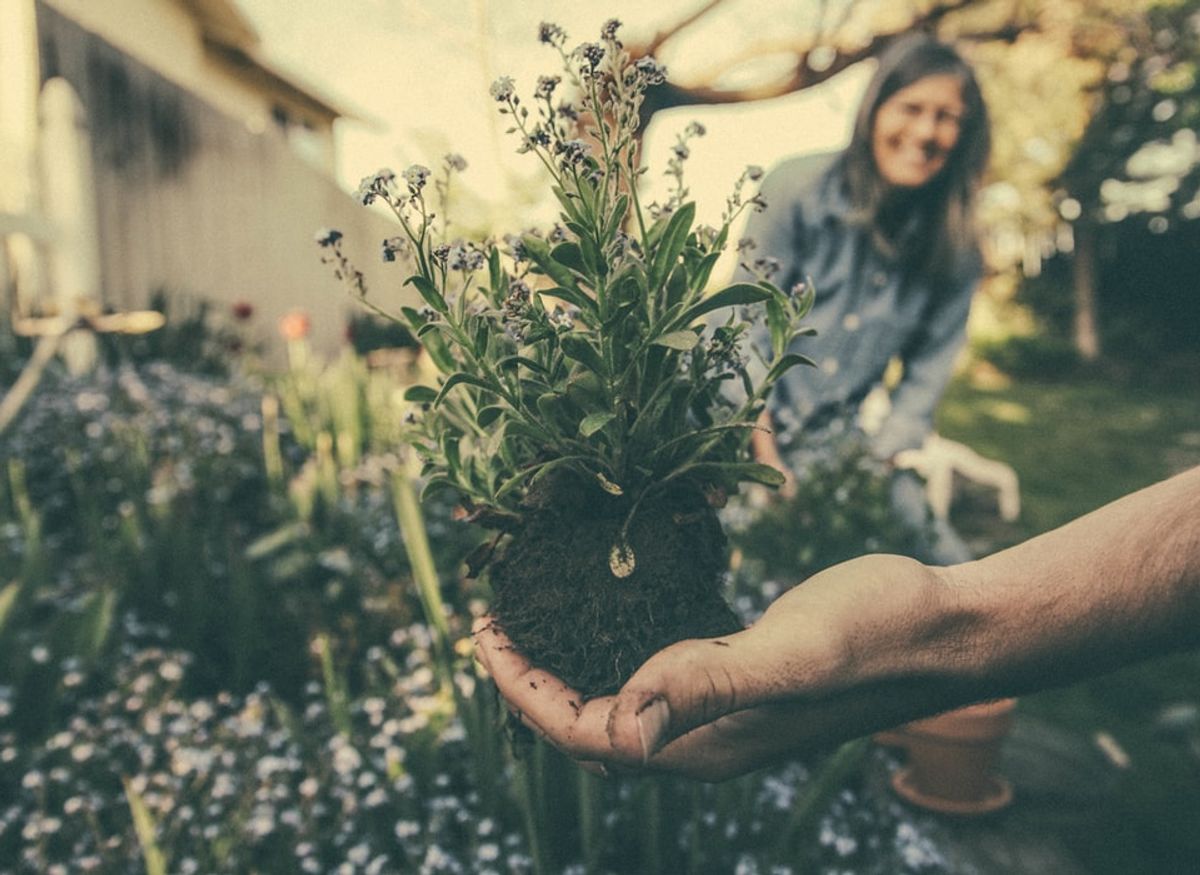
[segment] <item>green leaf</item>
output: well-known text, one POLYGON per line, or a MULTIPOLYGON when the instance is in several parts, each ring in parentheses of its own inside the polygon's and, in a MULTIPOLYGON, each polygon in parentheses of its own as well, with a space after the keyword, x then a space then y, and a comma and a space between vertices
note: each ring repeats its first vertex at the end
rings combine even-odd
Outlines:
POLYGON ((157 828, 149 809, 129 778, 121 777, 126 797, 130 809, 136 837, 142 853, 146 875, 167 875, 168 867, 166 858, 157 841, 156 834, 157 828))
POLYGON ((492 248, 488 257, 489 281, 493 299, 497 301, 507 293, 507 285, 500 260, 500 253, 498 248, 492 248))
POLYGON ((692 288, 695 292, 701 292, 707 284, 712 271, 722 252, 718 250, 709 253, 702 258, 693 273, 691 284, 692 288))
POLYGON ((550 252, 550 257, 560 264, 564 265, 570 269, 586 275, 589 271, 583 257, 580 245, 574 242, 565 242, 555 246, 550 252))
POLYGON ((552 256, 548 244, 540 238, 530 235, 525 235, 522 239, 523 246, 537 267, 557 284, 573 291, 578 292, 574 275, 566 265, 560 263, 552 256))
POLYGON ((426 277, 417 274, 409 277, 405 284, 411 284, 416 288, 428 305, 438 312, 444 315, 449 311, 448 305, 439 291, 426 277))
POLYGON ((603 380, 595 373, 582 369, 568 379, 565 388, 567 395, 576 403, 585 408, 599 406, 603 407, 609 406, 608 391, 603 380))
POLYGON ((695 203, 688 203, 679 208, 671 217, 663 233, 661 241, 654 255, 650 272, 650 285, 655 288, 664 280, 681 253, 695 215, 695 203))
POLYGON ((770 337, 772 354, 777 357, 783 354, 789 342, 789 336, 790 322, 783 306, 773 298, 766 301, 765 306, 770 337))
MULTIPOLYGON (((598 313, 597 303, 588 295, 579 289, 568 287, 559 286, 539 293, 562 299, 578 307, 584 312, 594 315, 598 313)), ((526 346, 533 342, 530 338, 526 338, 526 346)))
POLYGON ((752 481, 775 487, 781 486, 785 481, 784 474, 772 466, 754 462, 702 462, 683 466, 670 476, 674 477, 685 473, 694 474, 723 476, 739 481, 752 481))
POLYGON ((487 318, 481 317, 474 317, 476 321, 473 338, 475 347, 476 354, 481 357, 486 357, 488 348, 488 344, 492 328, 492 323, 487 318))
POLYGON ((732 432, 753 430, 758 426, 753 422, 735 422, 726 423, 692 431, 661 444, 655 449, 655 455, 681 446, 686 448, 693 444, 698 447, 711 438, 732 432))
POLYGON ((607 370, 598 350, 582 335, 577 333, 568 333, 563 335, 560 340, 564 354, 568 357, 583 364, 597 374, 607 376, 607 370))
POLYGON ((488 428, 505 412, 505 408, 495 405, 492 405, 481 408, 476 417, 476 421, 479 426, 484 429, 488 428))
POLYGON ((588 276, 603 277, 607 275, 608 271, 607 261, 603 257, 590 235, 582 235, 579 239, 580 254, 588 276))
POLYGON ((458 365, 440 333, 433 333, 422 340, 423 346, 440 371, 447 373, 453 372, 458 365))
POLYGON ((536 405, 539 412, 549 425, 554 423, 558 411, 559 397, 555 392, 548 392, 539 396, 536 400, 536 405))
POLYGON ((463 372, 456 372, 448 377, 432 402, 435 407, 439 406, 451 389, 459 385, 466 384, 489 392, 496 393, 496 389, 484 380, 463 372))
POLYGON ((797 309, 796 318, 801 319, 805 317, 810 311, 815 301, 816 293, 815 289, 811 283, 811 279, 807 279, 805 291, 800 295, 797 309))
POLYGON ((567 194, 560 186, 552 186, 552 191, 558 201, 565 211, 564 221, 568 221, 580 222, 583 218, 574 202, 575 198, 567 194))
POLYGON ((439 492, 449 491, 457 493, 457 488, 453 482, 447 477, 443 475, 434 475, 425 482, 421 490, 419 497, 419 501, 423 502, 432 496, 439 492))
POLYGON ((438 394, 437 390, 427 386, 419 385, 415 385, 409 387, 405 392, 403 398, 407 401, 418 403, 431 403, 435 401, 438 394))
POLYGON ((401 306, 400 310, 402 314, 409 323, 410 328, 416 329, 424 325, 428 321, 425 317, 421 315, 419 311, 414 308, 407 306, 401 306))
POLYGON ((611 411, 591 413, 583 419, 580 424, 579 429, 580 434, 585 437, 589 437, 599 431, 616 418, 616 413, 611 411))
POLYGON ((694 330, 684 329, 663 335, 653 340, 651 344, 682 351, 692 350, 698 343, 700 338, 694 330))
POLYGON ((547 370, 545 366, 533 359, 519 355, 510 355, 499 359, 495 362, 498 370, 514 370, 520 366, 524 366, 540 374, 546 374, 547 370))
POLYGON ((75 631, 75 652, 89 662, 98 658, 109 636, 112 626, 116 603, 116 592, 112 588, 93 592, 89 598, 83 611, 79 616, 79 623, 75 631))
POLYGON ((459 443, 457 434, 442 433, 440 437, 439 443, 442 453, 446 460, 448 470, 457 477, 460 475, 461 463, 461 459, 459 443))
POLYGON ((730 286, 697 303, 688 309, 676 320, 674 324, 690 324, 705 314, 724 307, 757 303, 770 299, 771 293, 757 285, 746 283, 739 283, 730 286))
POLYGON ((305 522, 297 522, 282 527, 257 539, 245 548, 244 555, 246 559, 253 561, 264 558, 286 547, 311 535, 311 530, 305 522))
POLYGON ((777 381, 785 372, 793 367, 800 365, 806 365, 815 367, 816 363, 808 357, 800 354, 792 353, 783 356, 774 363, 764 380, 764 384, 768 385, 777 381))
POLYGON ((668 306, 683 300, 689 290, 688 271, 685 264, 679 263, 671 272, 667 280, 665 300, 668 306))
POLYGON ((629 206, 629 195, 622 194, 618 197, 602 231, 603 235, 607 237, 611 235, 620 228, 621 223, 629 206))
POLYGON ((22 585, 18 582, 14 582, 9 584, 0 591, 0 633, 2 633, 15 603, 22 585))

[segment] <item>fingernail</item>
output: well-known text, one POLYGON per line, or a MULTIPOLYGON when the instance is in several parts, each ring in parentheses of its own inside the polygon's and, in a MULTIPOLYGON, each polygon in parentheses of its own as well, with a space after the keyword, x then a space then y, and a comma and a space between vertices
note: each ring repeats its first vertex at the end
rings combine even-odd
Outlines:
POLYGON ((653 755, 662 748, 670 718, 670 712, 668 704, 664 698, 655 698, 648 703, 635 715, 642 754, 643 763, 647 763, 653 755))

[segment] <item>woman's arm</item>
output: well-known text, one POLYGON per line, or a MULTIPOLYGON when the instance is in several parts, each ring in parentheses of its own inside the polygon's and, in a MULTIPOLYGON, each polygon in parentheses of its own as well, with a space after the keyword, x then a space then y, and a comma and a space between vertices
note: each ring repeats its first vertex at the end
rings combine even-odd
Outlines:
POLYGON ((790 755, 806 753, 871 731, 975 701, 1059 685, 1143 658, 1200 643, 1200 468, 1196 469, 1112 503, 1070 524, 983 560, 939 570, 896 556, 867 556, 829 569, 783 595, 749 630, 721 638, 680 642, 653 656, 615 696, 583 702, 570 688, 524 661, 495 627, 483 622, 477 632, 478 651, 504 696, 528 724, 575 758, 674 771, 718 781, 790 755))
POLYGON ((900 383, 891 394, 891 410, 875 440, 875 452, 880 458, 890 459, 899 451, 919 447, 933 428, 934 413, 952 375, 955 362, 966 341, 966 327, 973 295, 978 283, 977 275, 961 281, 930 308, 919 333, 911 339, 902 352, 903 372, 900 383))

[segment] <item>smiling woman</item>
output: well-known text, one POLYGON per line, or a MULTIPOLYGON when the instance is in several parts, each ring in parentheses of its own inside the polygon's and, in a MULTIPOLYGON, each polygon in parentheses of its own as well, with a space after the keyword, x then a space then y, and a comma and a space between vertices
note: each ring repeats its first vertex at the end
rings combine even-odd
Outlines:
MULTIPOLYGON (((820 432, 835 438, 856 427, 861 403, 883 380, 892 359, 900 359, 904 373, 891 390, 891 412, 869 441, 877 458, 889 464, 900 451, 920 447, 932 429, 933 414, 966 335, 966 321, 981 265, 971 214, 975 193, 987 161, 990 139, 987 112, 972 70, 953 48, 921 34, 901 39, 882 57, 857 114, 851 143, 840 154, 793 159, 770 173, 762 188, 771 210, 750 220, 746 233, 757 242, 759 259, 745 266, 748 275, 763 265, 777 266, 782 289, 807 281, 817 290, 812 320, 818 336, 813 346, 821 371, 802 380, 789 375, 780 382, 762 424, 771 430, 753 434, 758 458, 787 472, 808 470, 820 432)), ((920 483, 911 472, 900 472, 892 483, 892 502, 900 519, 918 531, 924 529, 927 515, 920 483)), ((917 557, 938 564, 966 561, 971 555, 949 524, 938 520, 917 557)))
POLYGON ((889 184, 898 188, 918 188, 930 182, 945 166, 959 139, 961 121, 965 110, 960 80, 955 76, 946 74, 929 76, 901 89, 883 103, 877 111, 872 139, 872 150, 880 176, 889 184))

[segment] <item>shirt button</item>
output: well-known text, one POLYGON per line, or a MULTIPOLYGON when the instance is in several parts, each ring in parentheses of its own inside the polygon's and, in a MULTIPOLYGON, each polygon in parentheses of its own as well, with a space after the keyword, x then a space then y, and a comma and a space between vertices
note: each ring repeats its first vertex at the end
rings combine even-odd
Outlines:
POLYGON ((861 317, 856 313, 850 313, 845 315, 842 321, 842 326, 845 330, 853 332, 858 330, 861 326, 861 317))
POLYGON ((882 271, 876 271, 872 277, 872 281, 876 288, 882 288, 888 284, 888 277, 886 273, 882 271))
POLYGON ((828 375, 832 376, 836 374, 839 368, 839 363, 837 359, 833 357, 827 357, 821 361, 821 370, 828 375))

